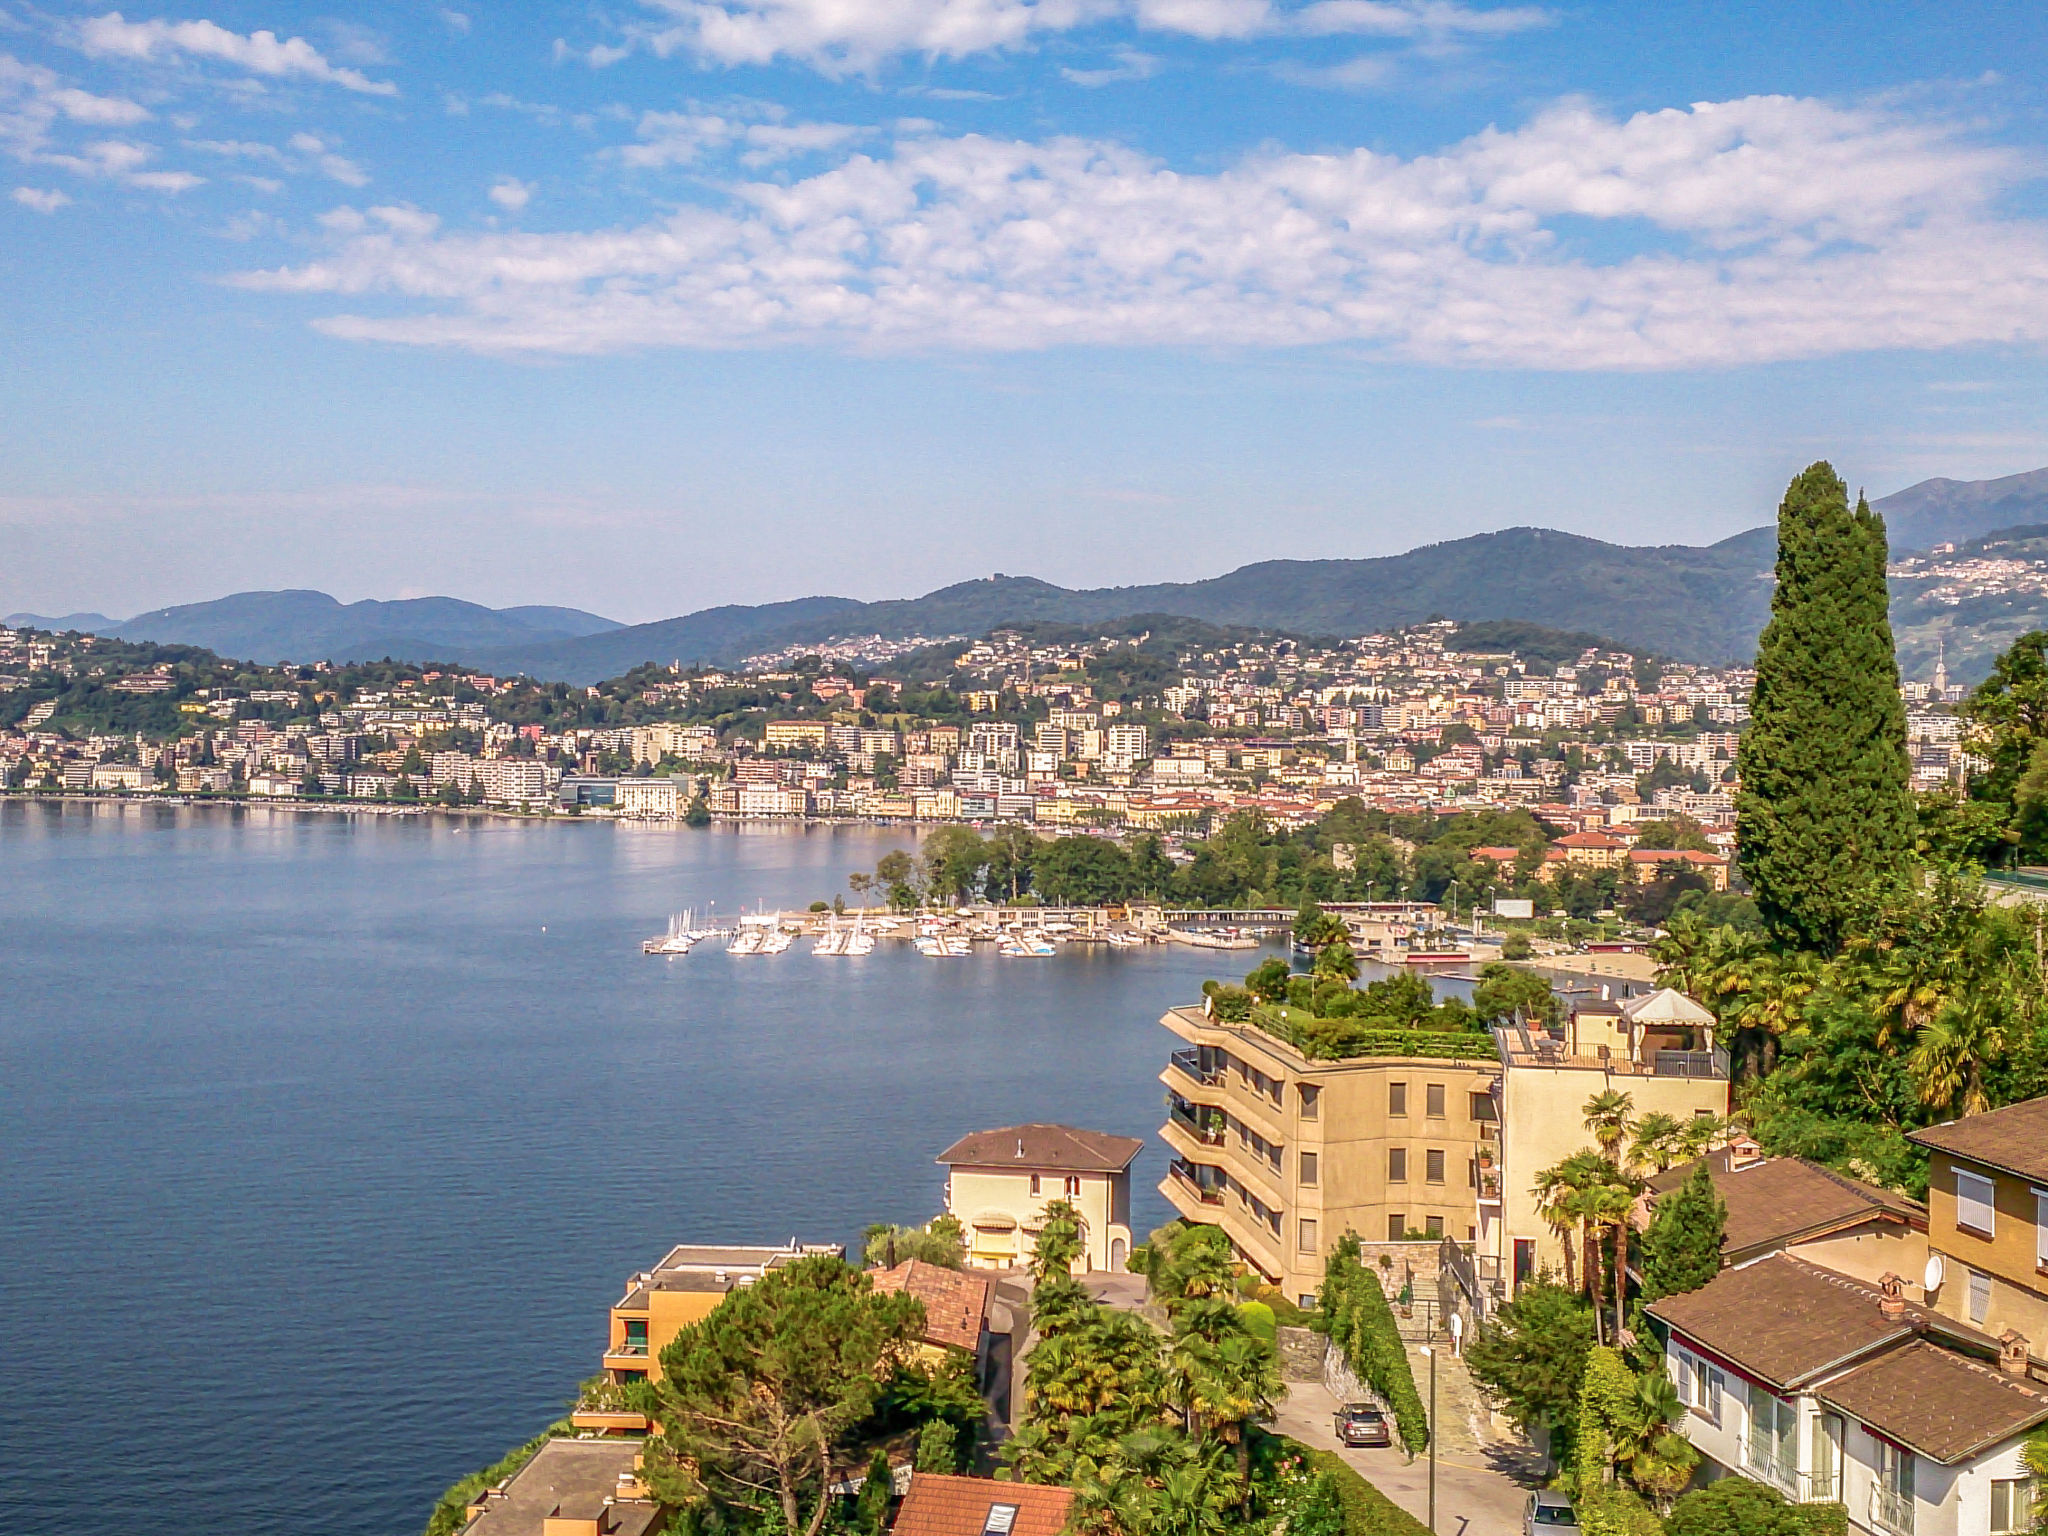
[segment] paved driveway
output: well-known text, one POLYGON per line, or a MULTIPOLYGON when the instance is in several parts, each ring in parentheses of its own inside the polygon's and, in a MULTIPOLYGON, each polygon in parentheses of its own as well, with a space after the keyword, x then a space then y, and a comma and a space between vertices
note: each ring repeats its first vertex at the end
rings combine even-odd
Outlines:
MULTIPOLYGON (((1525 1447, 1504 1445, 1472 1456, 1438 1457, 1436 1529, 1440 1536, 1511 1536, 1518 1531, 1528 1491, 1535 1486, 1536 1453, 1525 1447)), ((1427 1521, 1429 1463, 1426 1454, 1411 1463, 1400 1449, 1357 1449, 1340 1447, 1334 1433, 1335 1398, 1320 1384, 1292 1383, 1274 1426, 1282 1433, 1310 1446, 1336 1451, 1376 1487, 1419 1520, 1427 1521)))

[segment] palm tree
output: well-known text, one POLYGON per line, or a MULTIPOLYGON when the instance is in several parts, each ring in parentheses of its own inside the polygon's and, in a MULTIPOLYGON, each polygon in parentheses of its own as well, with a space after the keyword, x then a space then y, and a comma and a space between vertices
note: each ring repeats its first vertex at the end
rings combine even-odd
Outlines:
POLYGON ((1634 1125, 1632 1097, 1624 1091, 1607 1089, 1589 1099, 1584 1107, 1586 1129, 1594 1138, 1601 1152, 1610 1162, 1619 1164, 1620 1150, 1629 1137, 1634 1125))
POLYGON ((1036 1239, 1030 1266, 1035 1282, 1042 1283, 1056 1276, 1070 1276, 1073 1262, 1083 1252, 1083 1227, 1081 1215, 1072 1203, 1062 1198, 1047 1203, 1042 1212, 1042 1226, 1036 1239))
POLYGON ((1359 976, 1359 966, 1350 944, 1341 938, 1325 944, 1316 956, 1312 969, 1316 977, 1352 982, 1359 976))
POLYGON ((1650 1111, 1642 1115, 1634 1125, 1632 1142, 1626 1161, 1631 1170, 1662 1173, 1680 1159, 1683 1146, 1684 1128, 1676 1118, 1662 1111, 1650 1111))
POLYGON ((1984 1062, 2002 1059, 2007 1049, 2007 1023, 2016 1011, 2006 990, 1984 988, 1948 1003, 1922 1031, 1908 1061, 1922 1103, 1944 1114, 1960 1106, 1963 1116, 1978 1114, 1991 1106, 1981 1078, 1984 1062))
POLYGON ((1613 1258, 1610 1273, 1614 1294, 1614 1314, 1613 1341, 1619 1345, 1624 1328, 1627 1281, 1627 1242, 1639 1184, 1633 1177, 1613 1169, 1610 1180, 1588 1190, 1584 1198, 1584 1207, 1593 1228, 1612 1234, 1613 1258))
POLYGON ((1537 1212, 1550 1228, 1565 1256, 1565 1284, 1575 1289, 1573 1247, 1570 1239, 1578 1224, 1574 1202, 1577 1190, 1566 1178, 1563 1164, 1538 1171, 1532 1187, 1537 1212))

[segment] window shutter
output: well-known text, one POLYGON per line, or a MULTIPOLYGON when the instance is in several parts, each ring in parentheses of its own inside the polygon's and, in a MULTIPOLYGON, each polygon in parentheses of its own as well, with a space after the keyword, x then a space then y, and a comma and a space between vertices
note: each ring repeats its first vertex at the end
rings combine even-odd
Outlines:
POLYGON ((1989 1236, 1995 1235, 1994 1186, 1991 1180, 1959 1169, 1955 1175, 1958 1226, 1989 1236))

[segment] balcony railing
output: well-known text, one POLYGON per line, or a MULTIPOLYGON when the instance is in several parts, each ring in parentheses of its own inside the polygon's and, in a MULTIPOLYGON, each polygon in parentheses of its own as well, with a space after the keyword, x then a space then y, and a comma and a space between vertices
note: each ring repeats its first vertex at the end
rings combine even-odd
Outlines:
POLYGON ((1176 1161, 1170 1167, 1170 1176, 1201 1203, 1209 1205, 1222 1205, 1224 1192, 1219 1188, 1204 1185, 1197 1180, 1184 1162, 1176 1161))
POLYGON ((1205 1086, 1219 1086, 1224 1073, 1215 1069, 1204 1071, 1201 1066, 1199 1052, 1193 1048, 1171 1052, 1170 1061, 1175 1068, 1194 1081, 1205 1086))
POLYGON ((1870 1509, 1870 1523, 1878 1530, 1892 1536, 1914 1536, 1914 1501, 1911 1496, 1876 1484, 1871 1490, 1870 1509))
POLYGON ((1724 1049, 1709 1051, 1658 1050, 1654 1054, 1654 1075, 1715 1080, 1727 1080, 1730 1070, 1729 1055, 1724 1049))
POLYGON ((1774 1455, 1767 1446, 1752 1441, 1745 1449, 1745 1470, 1754 1478, 1777 1488, 1796 1501, 1800 1498, 1800 1476, 1795 1466, 1787 1459, 1774 1455))
POLYGON ((607 1356, 622 1356, 645 1357, 649 1352, 648 1344, 644 1341, 628 1340, 609 1346, 606 1351, 607 1356))
POLYGON ((1226 1132, 1221 1123, 1205 1124, 1179 1106, 1169 1108, 1169 1119, 1185 1133, 1205 1146, 1220 1147, 1225 1142, 1226 1132))
POLYGON ((1497 1203, 1502 1199, 1502 1180, 1501 1171, 1497 1168, 1481 1168, 1478 1172, 1478 1197, 1482 1202, 1497 1203))

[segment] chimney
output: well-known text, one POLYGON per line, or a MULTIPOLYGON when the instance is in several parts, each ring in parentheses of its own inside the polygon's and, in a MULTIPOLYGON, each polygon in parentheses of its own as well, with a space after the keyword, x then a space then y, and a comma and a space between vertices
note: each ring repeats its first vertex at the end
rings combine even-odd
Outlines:
POLYGON ((1745 1131, 1736 1131, 1731 1136, 1727 1145, 1728 1155, 1728 1165, 1731 1172, 1751 1167, 1766 1160, 1760 1143, 1745 1131))
POLYGON ((1016 1140, 1016 1148, 1015 1157, 1021 1161, 1025 1154, 1021 1137, 1016 1140))
POLYGON ((1886 1319, 1896 1321, 1904 1318, 1906 1311, 1903 1280, 1897 1273, 1888 1271, 1878 1280, 1881 1293, 1880 1312, 1886 1319))
POLYGON ((2028 1340, 2016 1330, 2008 1329, 1999 1339, 2000 1349, 1998 1366, 2001 1374, 2024 1379, 2028 1374, 2028 1340))

